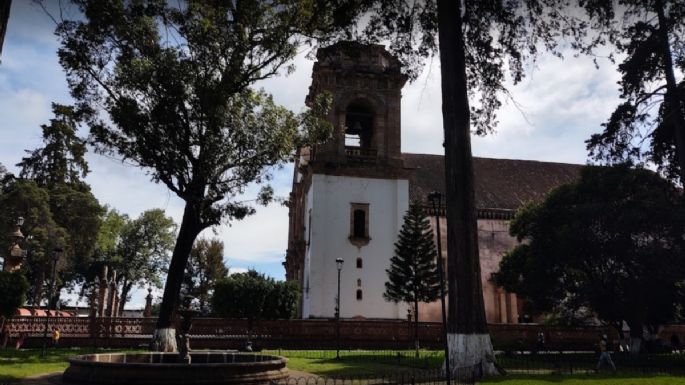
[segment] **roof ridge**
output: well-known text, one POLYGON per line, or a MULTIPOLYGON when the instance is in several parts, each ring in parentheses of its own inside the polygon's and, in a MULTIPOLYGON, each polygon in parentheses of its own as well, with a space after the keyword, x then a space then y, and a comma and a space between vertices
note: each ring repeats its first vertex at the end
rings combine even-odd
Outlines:
MULTIPOLYGON (((555 161, 551 161, 528 159, 521 159, 501 158, 489 157, 473 156, 474 159, 495 160, 507 161, 516 162, 523 162, 538 163, 553 164, 566 165, 583 167, 588 165, 587 164, 573 163, 555 161)), ((444 155, 438 154, 414 153, 406 152, 402 152, 401 155, 404 156, 406 155, 411 156, 419 156, 440 157, 444 157, 444 155)))

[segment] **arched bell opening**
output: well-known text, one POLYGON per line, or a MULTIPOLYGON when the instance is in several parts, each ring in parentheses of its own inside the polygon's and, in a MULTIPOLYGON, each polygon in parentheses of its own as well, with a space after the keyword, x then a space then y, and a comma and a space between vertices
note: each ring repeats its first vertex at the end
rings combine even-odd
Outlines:
POLYGON ((374 120, 373 122, 374 113, 367 103, 362 100, 357 100, 349 104, 345 111, 345 146, 350 147, 357 147, 363 149, 370 149, 374 147, 372 141, 374 132, 373 128, 374 120))

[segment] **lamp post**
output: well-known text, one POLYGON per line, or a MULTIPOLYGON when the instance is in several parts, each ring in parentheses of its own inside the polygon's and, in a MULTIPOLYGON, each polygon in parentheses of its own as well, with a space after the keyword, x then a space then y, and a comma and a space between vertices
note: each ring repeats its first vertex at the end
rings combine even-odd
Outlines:
POLYGON ((344 262, 342 258, 338 258, 335 260, 337 269, 337 292, 335 313, 336 325, 336 359, 340 358, 339 354, 340 348, 340 292, 341 272, 344 262))
POLYGON ((444 350, 445 357, 446 379, 447 385, 450 385, 451 381, 451 376, 449 350, 449 344, 447 338, 447 321, 445 297, 445 282, 442 253, 441 236, 439 216, 439 208, 441 205, 441 193, 434 191, 428 194, 428 199, 432 204, 435 219, 437 234, 438 260, 438 272, 440 283, 442 318, 445 345, 444 350))
POLYGON ((63 251, 61 247, 58 246, 53 249, 53 254, 52 259, 53 263, 52 268, 51 284, 50 282, 47 298, 46 309, 45 324, 44 328, 43 345, 42 354, 43 358, 46 355, 48 331, 49 319, 50 302, 52 297, 55 283, 56 275, 56 265, 60 258, 63 251))

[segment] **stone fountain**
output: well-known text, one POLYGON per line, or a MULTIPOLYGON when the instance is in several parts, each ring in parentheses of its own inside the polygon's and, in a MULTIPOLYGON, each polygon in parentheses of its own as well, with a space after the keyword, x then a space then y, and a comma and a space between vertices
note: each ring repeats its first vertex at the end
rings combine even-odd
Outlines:
POLYGON ((192 326, 192 320, 199 313, 188 306, 177 310, 181 318, 178 353, 145 352, 135 353, 116 353, 81 355, 69 359, 69 366, 62 376, 65 383, 99 385, 129 384, 136 385, 182 385, 244 384, 265 385, 276 383, 289 377, 286 365, 287 359, 277 356, 246 353, 240 353, 233 351, 191 351, 189 332, 192 326))

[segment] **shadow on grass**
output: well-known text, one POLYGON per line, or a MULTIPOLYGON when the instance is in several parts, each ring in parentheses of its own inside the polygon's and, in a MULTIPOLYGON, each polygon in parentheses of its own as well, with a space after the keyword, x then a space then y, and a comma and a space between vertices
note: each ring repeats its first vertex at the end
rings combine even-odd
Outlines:
POLYGON ((483 380, 478 384, 525 385, 563 384, 566 385, 588 385, 592 384, 611 385, 667 385, 676 384, 681 385, 685 384, 685 377, 661 375, 643 375, 632 373, 619 373, 615 374, 607 373, 590 373, 586 374, 575 374, 571 375, 549 374, 544 375, 538 374, 515 374, 498 377, 491 377, 483 380))

